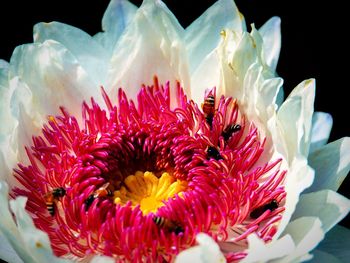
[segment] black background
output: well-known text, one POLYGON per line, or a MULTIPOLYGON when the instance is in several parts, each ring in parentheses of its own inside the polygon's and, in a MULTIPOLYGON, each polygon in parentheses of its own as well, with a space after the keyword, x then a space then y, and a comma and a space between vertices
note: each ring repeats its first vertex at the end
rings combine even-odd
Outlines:
MULTIPOLYGON (((276 15, 282 18, 282 48, 277 72, 285 81, 284 88, 287 95, 294 87, 303 80, 312 77, 317 79, 315 110, 332 113, 334 123, 330 140, 331 141, 350 135, 348 100, 347 90, 349 86, 347 68, 345 56, 349 48, 346 39, 346 30, 342 28, 346 25, 346 16, 340 12, 347 10, 336 2, 323 4, 318 1, 306 1, 254 0, 236 0, 236 4, 245 17, 247 25, 254 22, 258 28, 271 17, 276 15)), ((95 1, 74 1, 70 0, 52 1, 2 1, 0 8, 0 58, 9 60, 13 50, 18 45, 32 42, 32 26, 38 22, 60 21, 77 27, 92 35, 101 30, 100 21, 109 1, 105 0, 95 1)), ((164 1, 178 18, 181 24, 186 27, 215 1, 195 1, 166 0, 164 1)), ((350 177, 343 184, 338 191, 350 198, 350 177)), ((350 216, 340 223, 350 228, 350 216)), ((141 1, 134 0, 133 3, 140 5, 141 1)))

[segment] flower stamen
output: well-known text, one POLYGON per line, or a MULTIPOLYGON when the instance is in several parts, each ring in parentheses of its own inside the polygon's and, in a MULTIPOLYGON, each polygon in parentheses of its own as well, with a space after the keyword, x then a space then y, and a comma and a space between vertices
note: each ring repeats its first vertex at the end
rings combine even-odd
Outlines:
MULTIPOLYGON (((160 85, 155 77, 154 86, 143 86, 137 96, 137 102, 130 101, 121 88, 118 93, 118 102, 115 106, 102 88, 102 94, 108 110, 102 109, 92 97, 90 106, 84 101, 81 122, 62 107, 60 116, 49 116, 47 125, 43 127, 42 136, 34 137, 32 146, 25 148, 30 162, 28 166, 21 164, 14 171, 19 185, 13 189, 11 196, 23 195, 29 197, 26 208, 32 215, 36 226, 48 233, 55 255, 87 258, 92 254, 110 255, 119 260, 143 262, 148 257, 154 262, 171 261, 180 251, 195 244, 195 237, 200 232, 209 233, 215 240, 233 242, 242 247, 246 246, 247 234, 254 232, 265 242, 270 241, 276 231, 283 212, 286 194, 283 185, 286 172, 281 170, 281 159, 265 163, 257 163, 264 150, 265 138, 261 138, 258 128, 241 113, 235 99, 222 96, 216 106, 215 89, 208 91, 201 111, 197 104, 188 100, 181 86, 177 86, 177 101, 174 108, 170 105, 170 84, 160 85), (51 190, 61 188, 65 189, 66 195, 51 202, 56 212, 50 214, 42 196, 51 190), (263 207, 257 218, 251 213, 259 207, 263 207), (280 205, 264 208, 272 200, 280 205)), ((238 251, 226 258, 238 258, 244 255, 238 251)))
POLYGON ((140 208, 144 215, 151 213, 155 213, 160 207, 164 206, 164 202, 173 197, 177 194, 181 196, 181 193, 186 190, 187 184, 186 182, 175 178, 167 172, 163 172, 159 178, 153 173, 148 171, 144 172, 138 171, 134 175, 130 175, 124 179, 124 185, 120 189, 114 192, 114 204, 125 204, 130 201, 133 207, 140 205, 140 208))

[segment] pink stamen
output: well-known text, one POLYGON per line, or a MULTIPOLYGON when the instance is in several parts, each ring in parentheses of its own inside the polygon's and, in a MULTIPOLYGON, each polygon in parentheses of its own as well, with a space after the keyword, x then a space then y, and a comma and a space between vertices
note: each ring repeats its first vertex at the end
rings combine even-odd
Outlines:
MULTIPOLYGON (((119 262, 131 261, 136 262, 172 261, 179 252, 195 244, 195 235, 204 231, 218 241, 230 240, 242 246, 242 251, 226 254, 227 261, 232 262, 245 258, 246 239, 249 234, 254 232, 266 242, 272 240, 284 210, 283 204, 286 194, 283 185, 286 172, 280 170, 282 159, 272 160, 266 164, 256 165, 264 153, 266 138, 261 138, 257 127, 243 115, 234 99, 222 97, 216 104, 212 122, 209 126, 202 109, 192 101, 188 101, 179 83, 176 87, 177 98, 170 97, 170 84, 161 85, 155 76, 153 86, 143 86, 137 96, 137 103, 129 100, 122 88, 117 91, 118 104, 114 105, 102 86, 101 93, 106 105, 106 110, 102 109, 92 97, 90 104, 82 103, 82 124, 63 107, 60 116, 48 116, 48 123, 43 127, 41 136, 33 137, 33 145, 25 148, 30 165, 19 164, 14 173, 17 182, 10 194, 12 198, 23 195, 28 197, 26 209, 32 216, 36 226, 49 234, 54 253, 59 256, 87 258, 92 254, 102 254, 114 257, 119 262), (125 178, 138 170, 151 171, 157 175, 168 170, 175 178, 187 182, 187 190, 163 201, 164 205, 154 213, 144 215, 139 207, 129 202, 125 205, 115 204, 112 196, 95 197, 96 191, 105 184, 110 185, 114 191, 120 189, 125 178), (66 195, 54 201, 55 215, 49 215, 44 196, 59 187, 65 188, 66 195), (183 230, 178 234, 153 222, 154 215, 179 223, 183 230), (272 199, 277 201, 279 208, 263 211, 256 219, 250 216, 253 210, 268 204, 272 199), (225 128, 236 124, 241 127, 230 134, 223 136, 225 128), (219 156, 209 156, 209 147, 217 149, 219 156), (170 98, 177 107, 170 108, 170 98)), ((215 89, 207 91, 206 96, 215 94, 215 89)))

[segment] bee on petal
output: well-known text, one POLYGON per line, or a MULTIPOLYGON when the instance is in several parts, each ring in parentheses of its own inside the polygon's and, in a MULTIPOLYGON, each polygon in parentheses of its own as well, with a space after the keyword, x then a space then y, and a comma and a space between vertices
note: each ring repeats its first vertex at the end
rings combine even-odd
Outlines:
POLYGON ((224 139, 226 142, 230 139, 233 134, 241 130, 241 125, 237 124, 232 124, 228 125, 222 132, 221 135, 224 139))
POLYGON ((223 159, 219 152, 219 151, 216 147, 210 146, 208 146, 207 151, 207 155, 208 159, 212 158, 216 160, 218 160, 223 159))
POLYGON ((153 219, 154 223, 160 228, 162 228, 169 232, 173 232, 177 235, 183 232, 184 232, 184 230, 178 223, 174 221, 163 217, 159 217, 155 216, 153 219))
POLYGON ((203 104, 202 102, 202 109, 206 120, 211 130, 212 126, 213 119, 215 112, 215 97, 211 94, 210 93, 207 97, 206 96, 203 104))
POLYGON ((259 207, 255 209, 250 213, 250 217, 254 219, 256 219, 262 215, 265 211, 270 210, 271 212, 278 208, 279 204, 277 201, 278 200, 273 199, 273 200, 266 204, 259 207))
POLYGON ((110 187, 110 183, 106 183, 93 192, 93 194, 89 195, 87 199, 84 202, 85 206, 85 210, 87 211, 93 202, 96 198, 102 198, 106 197, 113 196, 113 192, 110 187))
POLYGON ((56 202, 62 197, 66 194, 66 190, 62 187, 58 187, 60 188, 55 188, 51 191, 44 195, 45 200, 47 209, 51 216, 54 216, 55 212, 55 202, 56 202))

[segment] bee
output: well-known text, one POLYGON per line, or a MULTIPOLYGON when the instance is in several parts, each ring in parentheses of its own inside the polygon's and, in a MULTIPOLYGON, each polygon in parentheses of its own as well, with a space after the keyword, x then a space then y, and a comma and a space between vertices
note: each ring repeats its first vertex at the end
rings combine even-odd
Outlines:
POLYGON ((176 222, 172 220, 164 218, 165 217, 158 217, 156 216, 152 218, 154 222, 158 227, 163 228, 169 232, 173 232, 177 235, 185 231, 184 230, 177 222, 176 222))
POLYGON ((92 193, 94 194, 89 195, 87 199, 84 202, 85 206, 85 210, 87 211, 93 202, 96 198, 101 198, 106 197, 113 196, 113 192, 109 187, 110 183, 106 183, 99 188, 92 193))
POLYGON ((213 159, 218 160, 223 159, 219 152, 219 151, 216 147, 210 146, 207 149, 207 155, 209 159, 211 158, 215 158, 213 159))
POLYGON ((262 215, 265 211, 270 210, 271 212, 278 208, 279 204, 277 201, 278 200, 273 199, 273 200, 266 204, 259 207, 255 209, 250 213, 250 217, 254 219, 256 219, 262 215))
POLYGON ((210 127, 211 128, 212 128, 213 116, 214 118, 215 110, 215 98, 214 96, 210 94, 205 99, 203 104, 202 102, 202 108, 206 121, 210 127))
POLYGON ((60 188, 55 188, 50 192, 49 192, 44 196, 46 204, 47 209, 51 216, 54 216, 55 212, 55 208, 54 203, 59 200, 59 198, 63 197, 66 193, 66 190, 62 187, 58 187, 60 188))
POLYGON ((231 124, 229 125, 222 131, 221 136, 225 139, 223 140, 228 141, 232 135, 232 134, 241 130, 241 125, 237 124, 231 124))

